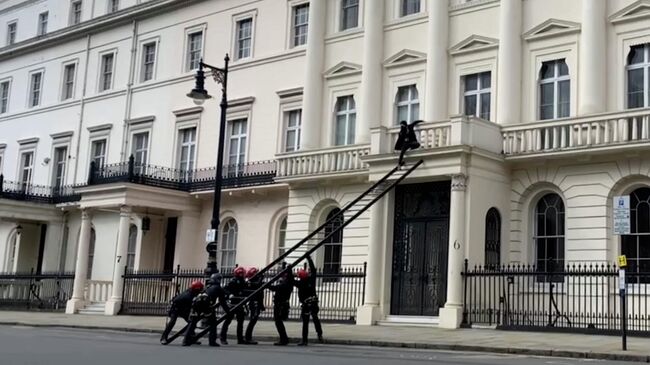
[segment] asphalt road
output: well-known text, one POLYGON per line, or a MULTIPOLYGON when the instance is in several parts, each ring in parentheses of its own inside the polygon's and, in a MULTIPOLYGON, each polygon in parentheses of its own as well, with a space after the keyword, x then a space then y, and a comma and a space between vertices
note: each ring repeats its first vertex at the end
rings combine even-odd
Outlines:
POLYGON ((158 345, 158 335, 68 329, 7 326, 0 326, 0 365, 126 365, 134 364, 143 365, 164 365, 168 364, 189 365, 217 364, 258 365, 322 365, 326 364, 349 365, 387 365, 391 364, 416 365, 430 364, 469 365, 547 365, 580 365, 585 363, 608 364, 627 364, 623 363, 601 361, 476 353, 446 352, 343 346, 315 345, 305 348, 295 346, 275 347, 266 342, 256 346, 231 345, 213 349, 205 345, 188 347, 181 347, 177 343, 167 346, 158 345))

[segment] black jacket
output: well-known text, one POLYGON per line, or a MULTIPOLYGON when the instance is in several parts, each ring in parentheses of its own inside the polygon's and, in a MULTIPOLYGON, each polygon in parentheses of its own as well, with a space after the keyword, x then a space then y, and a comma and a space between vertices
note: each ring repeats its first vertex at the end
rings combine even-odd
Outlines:
POLYGON ((268 288, 275 293, 273 299, 275 303, 287 302, 290 300, 294 285, 294 281, 292 273, 288 270, 285 277, 281 278, 275 283, 268 288))
POLYGON ((172 299, 172 307, 179 313, 184 313, 189 314, 192 307, 193 299, 200 293, 190 290, 192 289, 188 289, 180 293, 172 299))
MULTIPOLYGON (((247 297, 263 285, 263 281, 261 276, 252 281, 247 281, 246 284, 245 296, 247 297)), ((264 291, 262 290, 255 295, 250 301, 251 303, 254 302, 259 305, 263 306, 264 302, 264 291)))
POLYGON ((245 294, 247 284, 244 278, 238 277, 233 277, 226 286, 225 289, 226 293, 231 296, 230 299, 231 304, 237 304, 246 297, 246 292, 245 294))
POLYGON ((205 292, 208 296, 213 304, 214 306, 218 302, 225 311, 229 310, 227 302, 227 298, 226 293, 219 283, 209 285, 206 289, 205 292))
POLYGON ((316 291, 316 268, 311 258, 308 255, 307 259, 309 267, 309 276, 304 280, 299 280, 295 282, 295 286, 298 288, 298 292, 299 300, 302 304, 308 298, 317 296, 316 291))

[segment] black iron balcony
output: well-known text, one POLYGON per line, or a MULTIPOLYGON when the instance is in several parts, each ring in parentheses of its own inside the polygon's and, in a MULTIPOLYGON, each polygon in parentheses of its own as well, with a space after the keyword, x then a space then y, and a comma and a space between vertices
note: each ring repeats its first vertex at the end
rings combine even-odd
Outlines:
MULTIPOLYGON (((131 156, 130 161, 96 167, 95 162, 91 163, 88 185, 94 185, 121 182, 125 182, 190 192, 200 191, 213 189, 216 172, 216 167, 191 170, 178 169, 138 163, 131 156)), ((272 184, 276 175, 276 161, 263 161, 232 165, 224 165, 223 170, 223 188, 229 188, 245 187, 272 184)))
POLYGON ((71 185, 55 187, 31 184, 22 182, 5 181, 3 175, 0 175, 0 198, 21 201, 25 201, 46 204, 56 204, 79 201, 81 195, 74 193, 74 188, 78 186, 71 185))

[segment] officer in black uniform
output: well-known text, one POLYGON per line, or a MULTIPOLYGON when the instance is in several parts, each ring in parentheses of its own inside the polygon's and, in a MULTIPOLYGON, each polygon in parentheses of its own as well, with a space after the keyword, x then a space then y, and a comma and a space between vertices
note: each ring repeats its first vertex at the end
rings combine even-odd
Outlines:
POLYGON ((290 299, 293 291, 294 283, 293 276, 290 271, 290 269, 286 269, 282 274, 281 278, 274 284, 269 287, 269 290, 274 291, 273 304, 274 302, 273 315, 274 322, 280 338, 278 342, 273 344, 277 346, 286 346, 289 342, 285 327, 283 321, 288 319, 290 307, 290 299))
MULTIPOLYGON (((254 345, 258 343, 252 339, 253 330, 259 318, 261 312, 265 310, 264 301, 264 292, 260 290, 248 303, 249 321, 245 333, 245 344, 254 345)), ((263 282, 263 275, 258 275, 259 269, 252 267, 247 270, 246 275, 247 284, 246 289, 246 296, 250 295, 262 286, 263 282)))
MULTIPOLYGON (((237 267, 233 272, 233 277, 225 288, 226 292, 230 297, 230 305, 233 306, 239 304, 245 297, 246 283, 245 279, 246 269, 243 267, 237 267)), ((243 328, 245 317, 245 307, 241 305, 234 313, 230 313, 228 317, 225 320, 221 328, 220 339, 221 344, 228 345, 227 336, 228 328, 234 316, 236 317, 237 323, 237 344, 245 344, 243 333, 243 328)))
POLYGON ((410 149, 416 149, 420 147, 420 144, 417 139, 414 129, 415 126, 424 121, 420 120, 417 120, 408 125, 406 121, 400 121, 400 129, 394 150, 400 150, 399 165, 403 165, 404 163, 403 158, 406 151, 410 149))
POLYGON ((199 321, 204 317, 209 328, 209 346, 220 346, 217 342, 217 330, 215 309, 218 303, 227 314, 229 311, 226 295, 221 285, 221 275, 217 273, 211 275, 207 282, 208 286, 205 291, 196 297, 192 304, 192 310, 190 318, 190 322, 183 341, 183 346, 188 346, 195 342, 194 338, 194 331, 199 321))
POLYGON ((204 284, 200 281, 193 281, 188 289, 174 297, 171 302, 171 306, 168 312, 168 318, 166 326, 160 340, 161 344, 166 345, 168 344, 168 337, 175 325, 178 318, 179 317, 183 318, 186 322, 190 323, 190 315, 194 298, 198 296, 204 290, 204 284))
POLYGON ((302 333, 302 341, 297 345, 302 346, 307 346, 308 342, 308 332, 310 315, 313 320, 319 341, 322 342, 323 340, 321 323, 318 317, 319 308, 318 303, 318 298, 316 292, 316 277, 317 271, 312 259, 308 255, 307 259, 309 267, 309 273, 304 269, 299 269, 297 273, 298 281, 295 282, 295 285, 298 289, 298 294, 301 305, 302 333))

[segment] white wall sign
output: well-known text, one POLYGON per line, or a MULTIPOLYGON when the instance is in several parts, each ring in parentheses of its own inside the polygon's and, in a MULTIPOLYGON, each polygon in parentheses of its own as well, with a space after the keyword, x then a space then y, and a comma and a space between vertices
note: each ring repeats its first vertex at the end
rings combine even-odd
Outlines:
POLYGON ((216 230, 214 229, 207 229, 206 232, 206 242, 211 243, 209 242, 214 242, 216 237, 216 230))
POLYGON ((630 234, 630 201, 629 196, 615 196, 613 199, 613 206, 614 228, 614 234, 623 235, 630 234))

